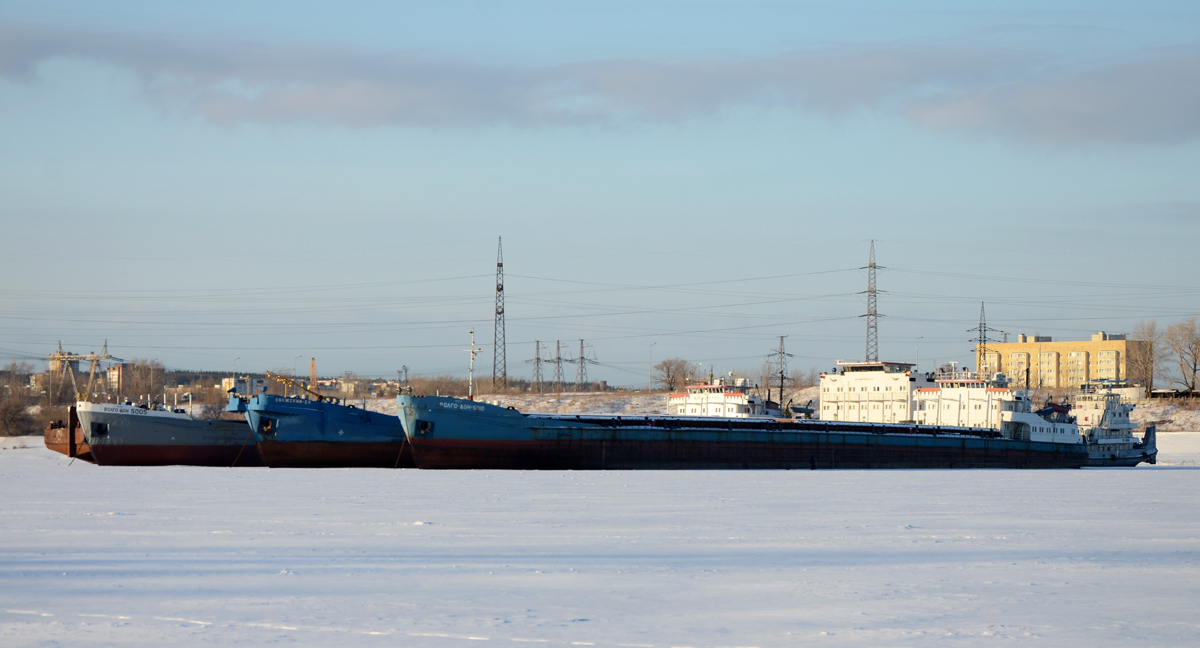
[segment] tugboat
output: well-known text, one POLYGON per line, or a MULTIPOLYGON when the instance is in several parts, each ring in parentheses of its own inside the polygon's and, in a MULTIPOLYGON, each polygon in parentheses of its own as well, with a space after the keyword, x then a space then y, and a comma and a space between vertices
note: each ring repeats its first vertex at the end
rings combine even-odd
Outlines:
POLYGON ((1081 430, 1085 435, 1089 450, 1088 467, 1105 466, 1135 466, 1143 462, 1155 465, 1157 452, 1156 441, 1156 427, 1148 424, 1140 440, 1134 433, 1137 427, 1130 419, 1130 414, 1136 405, 1121 402, 1120 396, 1100 385, 1087 385, 1083 393, 1074 398, 1074 413, 1081 430))

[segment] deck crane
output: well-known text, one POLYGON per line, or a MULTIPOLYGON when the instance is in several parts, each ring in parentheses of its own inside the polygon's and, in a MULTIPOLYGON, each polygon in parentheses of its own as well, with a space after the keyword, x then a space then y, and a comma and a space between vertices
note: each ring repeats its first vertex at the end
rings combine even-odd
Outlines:
POLYGON ((279 375, 267 370, 266 376, 275 380, 283 384, 288 388, 301 390, 315 397, 318 402, 328 402, 334 404, 341 404, 341 400, 321 394, 311 389, 295 379, 279 375))

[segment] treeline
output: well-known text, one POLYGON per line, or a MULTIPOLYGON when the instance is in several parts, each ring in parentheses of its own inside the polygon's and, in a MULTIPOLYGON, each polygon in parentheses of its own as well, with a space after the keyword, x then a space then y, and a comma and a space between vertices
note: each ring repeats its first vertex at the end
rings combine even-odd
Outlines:
MULTIPOLYGON (((663 360, 654 366, 654 383, 658 388, 676 391, 690 384, 702 381, 707 382, 711 376, 712 380, 723 379, 728 381, 747 380, 752 386, 762 389, 779 389, 780 379, 778 366, 768 362, 763 363, 759 368, 751 370, 736 370, 717 373, 712 370, 711 365, 702 365, 676 357, 663 360)), ((790 370, 782 379, 784 391, 808 388, 819 384, 821 370, 815 367, 804 370, 790 370)))

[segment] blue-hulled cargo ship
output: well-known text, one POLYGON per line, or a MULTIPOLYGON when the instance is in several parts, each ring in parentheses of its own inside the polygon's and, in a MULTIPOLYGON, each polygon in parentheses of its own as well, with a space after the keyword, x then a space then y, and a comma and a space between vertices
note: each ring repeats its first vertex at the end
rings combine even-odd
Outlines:
POLYGON ((395 416, 369 411, 328 397, 308 398, 278 396, 261 393, 248 398, 232 394, 226 411, 243 413, 252 430, 256 446, 264 464, 274 468, 323 468, 346 467, 383 468, 411 468, 415 466, 402 426, 395 416))
POLYGON ((398 414, 409 440, 416 465, 423 469, 538 469, 569 470, 612 469, 819 469, 934 468, 1080 468, 1089 461, 1085 443, 1054 443, 1007 438, 996 430, 984 428, 763 418, 526 414, 513 409, 460 398, 398 395, 398 414))

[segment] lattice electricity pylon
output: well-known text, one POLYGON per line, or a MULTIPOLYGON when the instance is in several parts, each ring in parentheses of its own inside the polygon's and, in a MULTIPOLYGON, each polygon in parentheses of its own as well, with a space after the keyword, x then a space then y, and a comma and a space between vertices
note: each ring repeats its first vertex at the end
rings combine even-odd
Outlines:
POLYGON ((866 343, 866 362, 878 362, 878 332, 877 291, 876 274, 877 267, 875 259, 874 241, 872 239, 870 246, 869 264, 866 268, 868 272, 867 303, 867 313, 861 317, 866 317, 867 322, 866 343))
POLYGON ((996 342, 1000 341, 987 336, 988 333, 999 333, 1004 334, 1006 332, 991 328, 986 325, 985 311, 983 302, 981 302, 980 322, 978 326, 967 330, 969 332, 974 332, 978 335, 974 340, 976 343, 976 351, 977 357, 976 370, 982 374, 982 368, 986 354, 987 347, 986 346, 988 342, 996 342))
POLYGON ((786 375, 786 359, 794 355, 786 353, 784 345, 784 340, 787 336, 779 336, 779 348, 774 352, 767 356, 770 361, 776 364, 778 369, 779 389, 779 403, 781 407, 785 405, 784 399, 784 395, 786 375))
POLYGON ((564 380, 563 378, 562 365, 563 360, 561 350, 561 342, 556 340, 556 349, 554 358, 552 361, 554 365, 554 371, 553 380, 556 391, 561 391, 564 380))
POLYGON ((543 393, 543 371, 542 366, 545 361, 541 356, 542 350, 540 345, 540 341, 535 341, 535 358, 523 362, 533 364, 533 375, 532 380, 534 387, 538 393, 543 393))
POLYGON ((494 343, 493 374, 493 391, 507 386, 504 302, 504 280, 502 254, 502 241, 498 236, 498 249, 497 256, 496 279, 495 316, 494 343))
POLYGON ((576 372, 576 380, 575 387, 576 391, 582 391, 586 389, 588 382, 586 367, 589 364, 599 364, 597 360, 591 359, 586 357, 584 342, 581 338, 579 356, 576 358, 567 358, 562 361, 577 365, 576 372))

